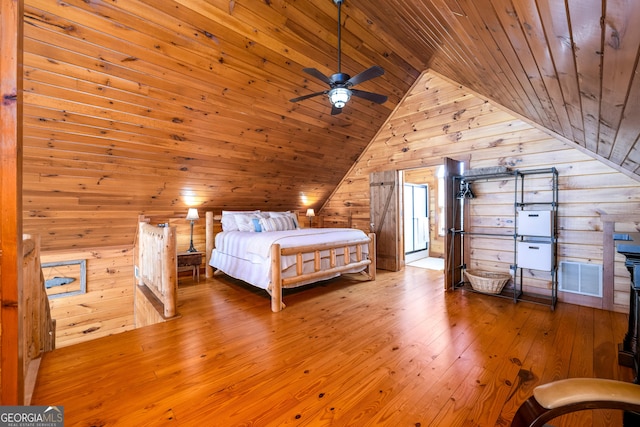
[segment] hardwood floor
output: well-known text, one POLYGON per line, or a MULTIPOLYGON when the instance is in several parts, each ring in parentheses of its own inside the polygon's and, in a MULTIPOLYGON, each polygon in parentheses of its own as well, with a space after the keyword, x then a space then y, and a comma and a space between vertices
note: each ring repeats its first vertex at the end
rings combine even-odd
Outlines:
MULTIPOLYGON (((617 346, 626 331, 626 315, 559 303, 554 313, 545 306, 510 301, 462 291, 443 293, 442 272, 411 267, 397 273, 379 271, 376 282, 365 282, 355 278, 339 278, 322 285, 288 293, 285 297, 286 310, 272 314, 266 294, 223 276, 195 284, 185 280, 179 291, 180 319, 56 350, 43 358, 32 405, 64 405, 66 426, 397 426, 508 426, 517 408, 536 385, 562 378, 584 376, 632 380, 632 370, 617 365, 617 346)), ((620 426, 621 415, 610 411, 590 411, 556 420, 555 426, 620 426)))

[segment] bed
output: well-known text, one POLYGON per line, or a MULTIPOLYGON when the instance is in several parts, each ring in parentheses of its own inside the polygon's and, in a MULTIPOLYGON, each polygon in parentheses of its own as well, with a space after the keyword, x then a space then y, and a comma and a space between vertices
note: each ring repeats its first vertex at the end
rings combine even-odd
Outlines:
POLYGON ((215 247, 206 249, 211 254, 207 264, 216 269, 216 274, 225 274, 267 291, 271 297, 271 310, 277 312, 285 307, 282 298, 282 289, 301 286, 335 277, 347 273, 363 273, 368 280, 375 280, 375 235, 351 228, 299 228, 295 212, 224 212, 220 218, 223 230, 213 236, 211 213, 207 213, 207 241, 214 241, 215 247))

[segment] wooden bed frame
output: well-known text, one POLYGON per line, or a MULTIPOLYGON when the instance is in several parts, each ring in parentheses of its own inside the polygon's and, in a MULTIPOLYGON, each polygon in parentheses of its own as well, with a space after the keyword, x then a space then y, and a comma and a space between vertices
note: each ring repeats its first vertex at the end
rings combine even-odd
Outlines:
MULTIPOLYGON (((278 243, 271 246, 271 256, 272 264, 270 289, 267 289, 271 297, 271 308, 274 313, 282 310, 285 306, 282 300, 282 289, 293 288, 310 280, 318 281, 334 277, 336 273, 341 273, 359 267, 365 267, 362 273, 372 282, 376 277, 376 251, 375 234, 371 233, 363 239, 337 242, 328 244, 310 245, 292 248, 281 248, 278 243), (282 278, 281 256, 295 255, 296 259, 296 275, 292 277, 282 278), (314 271, 310 273, 303 273, 302 259, 304 254, 313 254, 314 264, 314 271), (330 251, 330 268, 321 271, 320 251, 330 251), (345 266, 336 266, 336 249, 344 249, 345 266), (351 262, 351 248, 356 246, 356 261, 351 262), (366 245, 368 249, 368 257, 364 256, 363 249, 366 245)), ((215 231, 214 220, 220 220, 220 216, 214 217, 213 212, 206 212, 206 278, 213 277, 214 272, 209 263, 214 244, 215 231)))
MULTIPOLYGON (((149 219, 140 215, 138 231, 136 238, 136 253, 134 257, 136 261, 138 288, 144 295, 149 302, 165 320, 177 316, 177 268, 176 231, 175 227, 158 227, 149 224, 149 219)), ((143 305, 136 298, 136 313, 144 311, 143 305)))

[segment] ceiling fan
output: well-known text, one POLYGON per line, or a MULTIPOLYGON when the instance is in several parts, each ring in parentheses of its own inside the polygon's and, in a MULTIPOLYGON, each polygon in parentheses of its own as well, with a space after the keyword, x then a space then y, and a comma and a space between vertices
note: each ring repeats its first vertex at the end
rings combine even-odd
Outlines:
POLYGON ((379 66, 375 65, 353 77, 341 72, 341 6, 344 0, 333 0, 338 7, 338 72, 328 77, 315 68, 304 68, 303 71, 328 84, 330 88, 326 90, 294 98, 289 101, 293 102, 297 102, 320 95, 327 95, 332 105, 331 115, 335 115, 341 113, 343 108, 352 96, 363 98, 376 103, 381 104, 387 101, 387 96, 379 94, 353 89, 352 87, 358 84, 384 74, 384 70, 379 66))

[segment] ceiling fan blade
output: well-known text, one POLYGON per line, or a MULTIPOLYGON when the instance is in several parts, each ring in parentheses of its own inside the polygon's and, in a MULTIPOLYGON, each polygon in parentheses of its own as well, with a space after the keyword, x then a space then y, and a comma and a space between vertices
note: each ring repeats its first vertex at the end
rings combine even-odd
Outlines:
POLYGON ((314 68, 304 68, 303 71, 313 76, 329 85, 332 85, 332 81, 326 76, 318 70, 314 68))
POLYGON ((384 74, 384 70, 379 66, 375 65, 349 79, 346 83, 347 85, 354 86, 358 84, 376 77, 378 77, 384 74))
POLYGON ((291 99, 290 98, 290 102, 297 102, 313 97, 326 94, 328 93, 328 90, 325 91, 313 93, 295 98, 291 99))
POLYGON ((342 108, 338 108, 334 106, 332 106, 331 113, 331 115, 336 115, 341 113, 342 112, 342 108))
POLYGON ((355 89, 350 89, 353 96, 355 96, 366 99, 373 102, 380 104, 382 104, 387 101, 388 97, 384 95, 368 92, 355 89))

